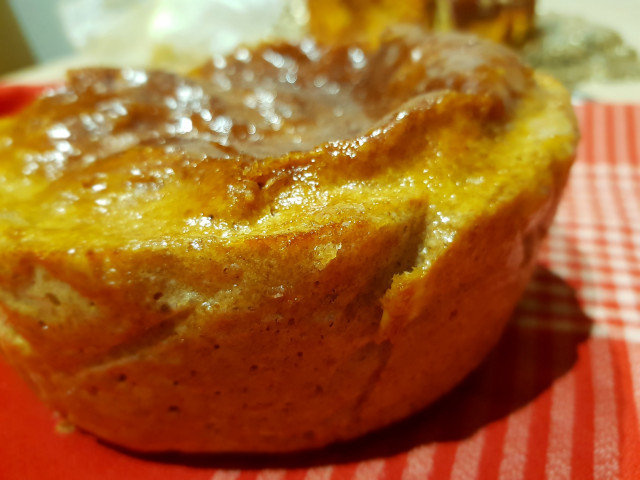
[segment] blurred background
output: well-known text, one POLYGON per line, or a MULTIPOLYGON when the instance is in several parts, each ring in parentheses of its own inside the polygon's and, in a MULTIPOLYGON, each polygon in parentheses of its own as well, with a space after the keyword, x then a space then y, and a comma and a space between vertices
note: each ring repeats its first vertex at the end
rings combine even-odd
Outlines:
POLYGON ((640 64, 636 53, 640 48, 640 29, 636 26, 640 15, 640 0, 182 0, 0 0, 0 82, 41 82, 61 78, 67 68, 85 65, 127 65, 170 69, 185 71, 215 53, 226 53, 239 44, 251 44, 270 37, 294 39, 310 33, 336 41, 349 41, 374 38, 392 21, 414 21, 437 30, 462 29, 509 44, 520 51, 528 62, 557 76, 578 95, 606 100, 640 101, 640 64), (529 13, 536 4, 534 19, 529 13))
POLYGON ((47 64, 57 60, 89 55, 92 63, 108 62, 146 64, 159 50, 172 46, 177 50, 207 52, 225 51, 240 42, 251 42, 265 36, 281 16, 285 0, 189 0, 185 1, 165 0, 0 0, 0 38, 2 49, 0 57, 0 75, 36 64, 47 64))

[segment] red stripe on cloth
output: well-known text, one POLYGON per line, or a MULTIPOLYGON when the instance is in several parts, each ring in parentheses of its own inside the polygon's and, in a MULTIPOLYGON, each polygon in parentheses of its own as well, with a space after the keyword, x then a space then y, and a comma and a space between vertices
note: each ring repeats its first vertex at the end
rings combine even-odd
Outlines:
POLYGON ((485 440, 479 467, 478 480, 486 480, 498 478, 500 465, 503 459, 504 443, 507 430, 507 418, 500 418, 500 413, 511 411, 515 405, 515 387, 517 383, 517 378, 520 373, 518 369, 518 362, 512 360, 517 358, 519 346, 518 341, 518 334, 524 334, 520 328, 516 333, 516 328, 512 326, 507 330, 501 343, 504 347, 504 354, 499 356, 500 376, 496 375, 496 379, 501 378, 501 381, 496 381, 492 401, 492 410, 489 418, 497 418, 485 430, 485 440))
POLYGON ((574 408, 576 392, 575 385, 575 376, 571 370, 565 371, 575 360, 575 345, 583 340, 582 335, 572 332, 557 332, 553 337, 552 360, 553 377, 556 379, 551 387, 550 426, 549 440, 546 455, 546 465, 545 474, 547 478, 558 480, 568 480, 572 478, 571 465, 571 460, 573 453, 573 426, 576 420, 574 408))
POLYGON ((620 426, 618 422, 615 393, 614 361, 608 339, 594 339, 589 342, 592 352, 592 359, 594 398, 594 443, 593 447, 594 457, 594 480, 605 480, 619 477, 620 452, 619 448, 620 426))
POLYGON ((604 157, 607 164, 615 167, 623 162, 622 160, 616 152, 614 122, 614 112, 615 106, 606 107, 601 105, 598 109, 601 120, 601 126, 598 137, 602 140, 599 141, 604 145, 605 150, 604 157))
POLYGON ((541 392, 533 404, 532 411, 531 427, 527 447, 527 460, 525 468, 525 478, 544 478, 546 470, 546 455, 549 438, 551 406, 551 392, 548 386, 553 382, 553 366, 551 362, 552 357, 553 337, 554 332, 539 332, 535 352, 536 367, 535 378, 535 390, 541 392))
POLYGON ((305 469, 294 469, 286 472, 286 474, 284 478, 284 480, 305 480, 305 476, 306 477, 309 470, 305 469))
POLYGON ((434 453, 432 469, 428 478, 431 480, 445 480, 450 478, 455 457, 458 445, 456 442, 442 442, 437 445, 434 453))
POLYGON ((353 480, 355 472, 359 464, 357 463, 353 463, 349 464, 338 465, 334 467, 333 473, 330 480, 353 480))
POLYGON ((588 344, 583 344, 578 347, 578 360, 573 368, 576 379, 576 392, 574 409, 576 420, 573 429, 573 454, 571 468, 574 480, 588 480, 593 478, 593 450, 594 428, 594 411, 593 380, 591 374, 591 356, 588 344))
POLYGON ((392 457, 387 460, 384 467, 384 471, 382 477, 383 479, 394 480, 400 479, 407 466, 407 453, 402 453, 404 454, 399 454, 392 457))
POLYGON ((630 157, 630 162, 634 165, 640 165, 640 151, 638 147, 639 143, 638 139, 640 136, 640 126, 636 122, 638 108, 631 105, 625 105, 625 119, 629 133, 627 139, 630 157))
MULTIPOLYGON (((593 476, 593 395, 590 362, 590 350, 583 344, 578 346, 576 350, 577 358, 572 370, 575 378, 575 392, 573 409, 576 420, 573 424, 572 431, 571 478, 578 480, 590 480, 593 476)), ((591 108, 588 104, 576 111, 581 124, 582 139, 579 149, 578 161, 586 163, 592 163, 592 137, 591 108)), ((565 196, 565 204, 570 214, 568 218, 580 218, 587 207, 582 202, 578 202, 573 193, 573 184, 571 180, 565 196)), ((572 264, 572 284, 578 292, 584 283, 583 270, 586 266, 581 259, 572 264)), ((563 235, 567 244, 567 248, 575 249, 576 241, 563 230, 563 235)))
POLYGON ((525 479, 524 475, 528 452, 527 448, 532 416, 532 403, 535 396, 535 380, 537 369, 537 361, 535 353, 535 348, 540 331, 530 329, 518 328, 514 340, 517 346, 517 354, 513 361, 514 367, 518 374, 514 377, 513 389, 510 395, 512 399, 511 413, 506 420, 507 426, 503 443, 502 457, 499 468, 499 480, 516 480, 525 479))
MULTIPOLYGON (((618 161, 616 158, 610 157, 607 149, 608 137, 607 125, 608 121, 607 116, 612 107, 604 104, 596 103, 590 103, 592 128, 591 133, 591 145, 594 162, 600 166, 605 163, 608 167, 616 168, 618 161)), ((595 172, 596 165, 593 165, 593 171, 595 172)))
POLYGON ((481 428, 471 430, 470 434, 465 435, 459 442, 451 472, 451 480, 465 480, 471 478, 478 478, 482 473, 482 459, 488 439, 487 434, 494 418, 498 417, 501 412, 509 411, 511 398, 502 394, 507 390, 513 390, 513 377, 508 374, 516 354, 511 347, 514 327, 509 325, 498 345, 485 360, 482 365, 472 376, 467 383, 473 386, 473 395, 467 395, 462 414, 461 423, 468 425, 479 425, 481 428))
MULTIPOLYGON (((494 422, 486 428, 486 436, 481 458, 478 476, 478 480, 486 480, 498 478, 499 472, 499 468, 503 458, 502 456, 504 447, 504 442, 507 429, 507 419, 503 419, 494 422)), ((500 402, 500 398, 495 398, 496 402, 500 402)))
POLYGON ((490 421, 491 410, 495 407, 494 403, 496 394, 504 379, 501 359, 507 353, 503 347, 506 339, 502 339, 499 345, 483 363, 464 383, 455 393, 455 398, 451 404, 456 413, 450 415, 446 422, 439 422, 440 437, 456 440, 438 444, 434 452, 433 465, 429 478, 458 480, 477 477, 484 443, 486 426, 490 421))
POLYGON ((617 360, 615 366, 616 404, 620 429, 620 479, 640 479, 640 426, 634 402, 628 402, 634 397, 633 386, 633 380, 627 342, 615 339, 610 340, 613 357, 617 360))
POLYGON ((580 124, 580 128, 582 135, 578 150, 578 160, 590 164, 594 164, 593 135, 593 104, 589 103, 585 103, 579 111, 578 117, 580 124))
POLYGON ((581 141, 578 144, 576 151, 576 159, 583 159, 585 155, 585 151, 586 145, 584 139, 584 125, 585 105, 583 104, 578 106, 574 106, 574 110, 578 121, 578 127, 582 135, 581 141))

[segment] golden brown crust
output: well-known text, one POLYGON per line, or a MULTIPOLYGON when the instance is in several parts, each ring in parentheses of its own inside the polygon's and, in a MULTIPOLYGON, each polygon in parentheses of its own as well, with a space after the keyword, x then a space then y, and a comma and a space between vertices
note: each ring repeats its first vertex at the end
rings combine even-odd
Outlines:
POLYGON ((65 91, 41 101, 0 128, 0 151, 7 160, 0 170, 4 195, 0 205, 0 347, 46 401, 77 425, 112 442, 140 450, 225 451, 292 451, 350 438, 403 417, 432 402, 473 369, 496 340, 531 271, 539 243, 549 223, 570 166, 576 139, 575 124, 566 92, 549 78, 531 73, 502 48, 458 36, 439 38, 411 32, 391 39, 378 53, 360 52, 376 68, 364 76, 339 61, 350 57, 347 49, 325 50, 296 72, 300 87, 290 83, 277 55, 297 55, 306 47, 266 46, 253 52, 254 66, 243 51, 215 66, 205 67, 186 80, 146 72, 147 81, 169 85, 169 109, 143 100, 163 89, 127 83, 132 72, 94 71, 77 74, 65 91), (200 85, 205 92, 221 73, 232 78, 232 95, 209 96, 210 123, 192 133, 166 129, 166 125, 180 125, 187 114, 171 101, 200 85), (354 98, 342 98, 355 133, 332 127, 321 105, 315 105, 304 85, 317 79, 323 60, 334 66, 321 71, 344 79, 337 87, 354 98), (248 118, 265 141, 258 146, 229 129, 224 140, 211 136, 217 113, 240 125, 248 118), (311 130, 303 114, 282 121, 280 133, 268 126, 272 112, 299 101, 327 128, 311 130), (275 92, 285 100, 245 112, 222 102, 275 92), (122 98, 128 118, 96 122, 96 112, 122 98), (306 151, 286 153, 301 130, 306 151), (263 83, 242 83, 252 68, 260 72, 263 83), (147 121, 161 136, 150 141, 141 130, 147 121), (92 162, 72 157, 74 149, 97 156, 92 162), (90 139, 91 130, 108 124, 109 134, 90 139))
POLYGON ((356 41, 365 41, 377 44, 380 37, 389 26, 401 23, 410 23, 417 24, 427 27, 433 26, 436 16, 437 4, 436 0, 406 0, 401 2, 394 0, 307 0, 307 6, 309 13, 308 27, 310 34, 320 41, 327 43, 352 43, 356 41))

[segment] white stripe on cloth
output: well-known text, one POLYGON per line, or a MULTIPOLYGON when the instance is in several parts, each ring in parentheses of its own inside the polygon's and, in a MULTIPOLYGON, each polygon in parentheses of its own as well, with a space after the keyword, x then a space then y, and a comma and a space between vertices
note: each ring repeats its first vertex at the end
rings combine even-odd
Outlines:
POLYGON ((592 367, 594 398, 594 480, 618 478, 619 468, 619 429, 616 404, 613 360, 609 342, 603 339, 589 342, 592 356, 592 367))
POLYGON ((485 429, 480 429, 470 438, 460 442, 457 449, 450 479, 453 480, 464 480, 477 478, 478 474, 483 447, 485 442, 486 434, 485 429))
POLYGON ((555 320, 551 322, 534 315, 520 314, 517 318, 513 325, 523 328, 546 331, 555 331, 586 335, 596 338, 604 338, 619 339, 631 344, 640 344, 640 327, 620 326, 615 326, 603 324, 585 324, 569 321, 555 320))
MULTIPOLYGON (((631 324, 640 324, 640 314, 638 310, 633 308, 611 307, 602 305, 594 304, 590 301, 583 301, 582 306, 583 312, 595 322, 603 323, 606 322, 621 322, 631 324)), ((519 305, 520 310, 524 313, 535 314, 539 316, 552 315, 574 317, 577 308, 571 303, 564 301, 552 300, 547 303, 542 302, 534 298, 526 298, 521 301, 519 305)))
POLYGON ((282 480, 286 474, 286 470, 282 469, 267 469, 262 471, 256 476, 256 480, 282 480))
POLYGON ((510 415, 508 419, 506 432, 503 449, 503 457, 499 471, 499 480, 519 480, 524 479, 525 469, 527 458, 527 445, 532 415, 532 409, 530 405, 510 415))
MULTIPOLYGON (((574 405, 576 392, 575 375, 570 371, 562 377, 555 381, 552 387, 549 441, 546 456, 546 464, 545 473, 547 478, 557 480, 571 480, 571 465, 573 441, 573 430, 575 419, 574 405)), ((554 338, 554 346, 552 350, 554 354, 553 365, 563 365, 563 356, 567 355, 566 346, 566 340, 556 334, 554 338)))
POLYGON ((330 480, 333 473, 333 466, 324 466, 320 467, 314 467, 309 469, 305 475, 304 480, 330 480))
MULTIPOLYGON (((528 454, 528 443, 533 412, 533 403, 530 402, 525 406, 511 413, 508 418, 506 431, 503 444, 502 457, 499 468, 499 480, 519 480, 524 479, 526 465, 528 454)), ((515 377, 513 385, 514 391, 521 392, 532 392, 534 387, 536 370, 535 353, 535 342, 530 339, 531 335, 526 335, 527 341, 521 341, 515 361, 515 371, 520 373, 515 377)), ((514 341, 519 341, 526 337, 523 335, 517 335, 514 341)))
POLYGON ((386 461, 383 459, 381 460, 372 460, 361 462, 356 469, 353 476, 353 480, 378 480, 383 473, 386 461))
POLYGON ((435 443, 430 445, 423 446, 413 449, 407 455, 407 463, 402 475, 402 480, 424 480, 428 478, 433 467, 433 458, 436 447, 435 443))
MULTIPOLYGON (((450 477, 451 480, 462 480, 473 479, 478 478, 483 449, 487 440, 486 428, 483 428, 478 430, 471 436, 459 442, 455 454, 450 477)), ((490 398, 494 398, 497 394, 497 389, 505 380, 505 371, 497 368, 486 368, 481 371, 480 381, 485 387, 485 394, 490 398)), ((478 404, 473 401, 467 402, 461 415, 471 423, 484 419, 489 418, 493 406, 491 402, 481 402, 478 404)))
POLYGON ((241 472, 238 470, 220 470, 216 472, 215 472, 211 478, 211 480, 235 480, 240 476, 241 472))

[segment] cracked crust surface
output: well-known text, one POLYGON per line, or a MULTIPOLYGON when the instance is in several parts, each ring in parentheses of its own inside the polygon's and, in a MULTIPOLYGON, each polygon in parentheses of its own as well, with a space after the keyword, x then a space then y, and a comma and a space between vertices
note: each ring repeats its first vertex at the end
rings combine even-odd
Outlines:
POLYGON ((410 31, 390 37, 377 52, 344 47, 269 45, 214 61, 186 78, 156 72, 93 70, 72 73, 67 86, 0 125, 0 247, 0 347, 42 398, 78 426, 112 442, 140 451, 287 451, 317 447, 356 436, 411 414, 449 390, 480 362, 499 335, 533 268, 536 250, 550 222, 571 163, 577 134, 566 92, 551 79, 531 72, 503 48, 459 35, 439 37, 410 31))

